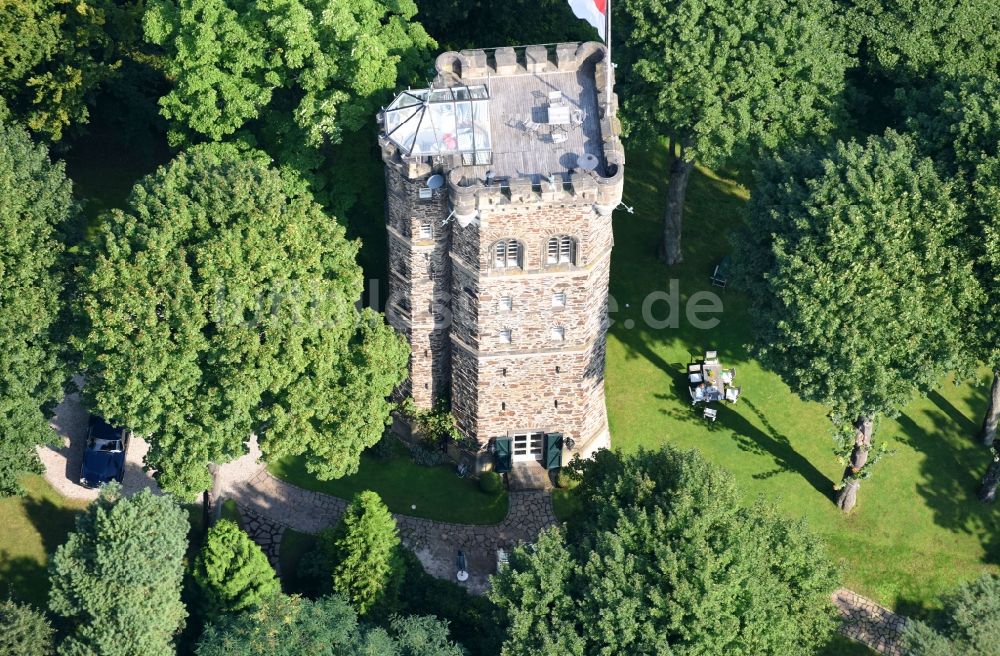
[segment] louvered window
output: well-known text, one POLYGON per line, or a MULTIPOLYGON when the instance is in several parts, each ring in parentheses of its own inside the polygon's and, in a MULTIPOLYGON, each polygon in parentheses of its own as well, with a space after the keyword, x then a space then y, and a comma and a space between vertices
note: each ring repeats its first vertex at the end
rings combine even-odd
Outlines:
POLYGON ((575 264, 575 243, 571 236, 554 236, 548 240, 547 247, 547 263, 551 265, 560 264, 575 264))
POLYGON ((493 255, 494 259, 494 267, 503 269, 521 267, 521 248, 520 243, 513 239, 508 239, 496 242, 493 255))

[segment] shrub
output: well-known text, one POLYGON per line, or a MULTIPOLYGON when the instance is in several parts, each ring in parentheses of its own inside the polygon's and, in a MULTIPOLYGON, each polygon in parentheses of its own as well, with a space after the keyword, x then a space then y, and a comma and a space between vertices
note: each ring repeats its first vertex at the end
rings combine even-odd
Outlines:
POLYGON ((421 409, 416 407, 411 397, 407 397, 399 406, 399 410, 410 424, 414 432, 420 435, 421 441, 429 448, 439 447, 449 440, 458 440, 461 436, 457 429, 454 417, 450 411, 450 402, 445 398, 438 399, 431 410, 421 409))
POLYGON ((214 620, 224 614, 248 610, 274 594, 280 592, 280 585, 265 554, 235 522, 220 519, 208 532, 204 544, 195 560, 192 576, 198 587, 203 616, 209 620, 214 620))
POLYGON ((481 474, 479 480, 479 486, 482 491, 488 494, 498 494, 503 488, 503 481, 501 475, 492 471, 488 471, 481 474))
POLYGON ((53 652, 53 630, 44 613, 26 604, 21 604, 8 600, 0 603, 0 656, 50 656, 53 652))
POLYGON ((332 536, 333 540, 330 550, 333 556, 332 587, 351 601, 360 615, 365 615, 377 605, 384 607, 392 606, 398 593, 399 576, 401 572, 399 549, 400 540, 395 521, 377 493, 370 491, 364 491, 355 496, 332 536))

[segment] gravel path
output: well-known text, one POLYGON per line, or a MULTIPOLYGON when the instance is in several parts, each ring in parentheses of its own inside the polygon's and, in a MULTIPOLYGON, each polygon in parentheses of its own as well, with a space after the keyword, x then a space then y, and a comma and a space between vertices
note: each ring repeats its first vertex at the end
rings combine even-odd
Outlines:
MULTIPOLYGON (((44 477, 59 493, 68 498, 87 500, 97 499, 98 490, 84 487, 79 484, 79 476, 88 428, 89 413, 82 407, 78 392, 66 396, 56 409, 50 424, 59 437, 61 446, 38 446, 37 451, 45 469, 44 477)), ((141 438, 132 436, 126 455, 126 465, 122 489, 127 496, 147 488, 158 494, 162 493, 151 474, 143 469, 143 461, 149 446, 141 438)))

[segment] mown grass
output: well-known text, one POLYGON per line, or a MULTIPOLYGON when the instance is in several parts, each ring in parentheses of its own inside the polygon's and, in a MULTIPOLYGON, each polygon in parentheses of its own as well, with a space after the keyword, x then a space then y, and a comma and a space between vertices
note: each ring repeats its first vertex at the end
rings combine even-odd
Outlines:
MULTIPOLYGON (((728 235, 737 224, 747 191, 700 168, 692 177, 685 208, 684 264, 669 269, 657 261, 654 253, 664 201, 666 149, 629 153, 625 202, 635 206, 635 215, 617 211, 610 289, 619 306, 608 339, 606 389, 613 448, 626 452, 667 444, 695 449, 736 476, 747 502, 762 497, 792 518, 803 518, 830 546, 832 557, 844 568, 843 584, 899 610, 919 613, 935 603, 938 594, 987 569, 996 571, 1000 508, 980 504, 975 497, 977 480, 987 466, 989 454, 972 439, 985 407, 986 385, 955 385, 946 380, 925 398, 914 399, 898 419, 880 422, 875 438, 885 441, 896 453, 881 462, 873 478, 863 483, 857 511, 846 517, 831 504, 833 488, 843 469, 834 458, 829 422, 821 405, 801 401, 775 373, 767 370, 747 352, 753 335, 746 300, 735 290, 718 291, 725 307, 716 328, 698 331, 684 317, 683 302, 698 290, 713 290, 708 279, 716 263, 730 250, 728 235), (716 423, 708 423, 691 406, 685 379, 685 367, 709 349, 717 350, 724 367, 734 367, 744 395, 737 404, 720 407, 716 423), (654 329, 642 322, 642 303, 650 292, 669 289, 671 278, 680 281, 681 314, 679 328, 654 329)), ((667 316, 665 303, 653 306, 656 317, 667 316)), ((568 504, 556 496, 556 509, 568 509, 568 504)))
POLYGON ((26 476, 23 482, 27 492, 26 496, 0 499, 0 525, 3 535, 0 545, 0 598, 8 597, 30 603, 40 608, 46 608, 48 595, 47 562, 57 547, 64 542, 68 533, 73 530, 76 516, 87 506, 86 502, 69 500, 58 494, 41 476, 26 476))
POLYGON ((458 477, 454 465, 426 467, 413 463, 402 445, 397 445, 391 458, 383 459, 367 453, 362 454, 358 473, 337 480, 321 481, 306 470, 304 458, 298 457, 282 459, 268 464, 272 474, 297 486, 347 499, 364 490, 372 490, 378 493, 391 511, 403 514, 446 522, 487 525, 499 523, 506 516, 508 509, 508 497, 506 491, 493 495, 481 491, 475 479, 458 477))

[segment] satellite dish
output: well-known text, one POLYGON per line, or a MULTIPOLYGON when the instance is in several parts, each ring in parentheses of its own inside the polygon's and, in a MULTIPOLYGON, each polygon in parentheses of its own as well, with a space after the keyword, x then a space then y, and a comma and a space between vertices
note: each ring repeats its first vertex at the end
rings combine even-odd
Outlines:
POLYGON ((599 161, 595 155, 588 153, 581 155, 577 157, 577 167, 585 171, 593 171, 597 168, 599 161))
POLYGON ((427 183, 427 187, 431 189, 436 189, 441 188, 444 184, 444 177, 438 174, 434 174, 428 178, 427 183))

